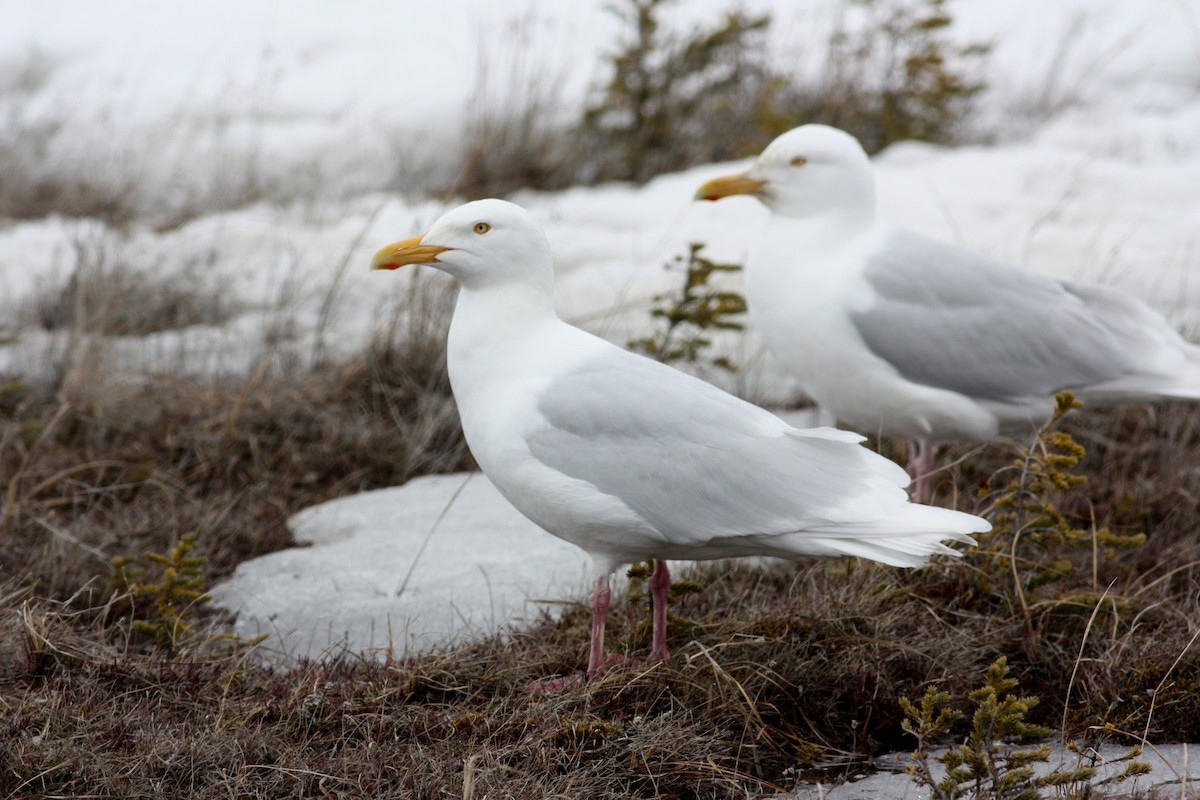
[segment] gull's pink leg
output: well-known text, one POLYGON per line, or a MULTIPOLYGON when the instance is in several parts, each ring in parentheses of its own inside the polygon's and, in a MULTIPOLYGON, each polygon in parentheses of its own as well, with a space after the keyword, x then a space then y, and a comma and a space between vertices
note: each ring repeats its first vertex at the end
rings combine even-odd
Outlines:
POLYGON ((907 472, 913 480, 912 489, 912 498, 914 502, 926 503, 931 499, 932 491, 932 482, 929 476, 935 465, 936 446, 920 440, 909 440, 910 453, 906 467, 907 472))
POLYGON ((611 597, 609 578, 606 574, 597 579, 594 590, 590 598, 592 610, 591 639, 587 672, 589 676, 595 673, 604 663, 604 633, 611 597))
POLYGON ((654 563, 654 569, 648 583, 652 599, 652 647, 649 657, 650 661, 664 661, 668 659, 669 655, 667 644, 667 615, 668 593, 670 582, 670 576, 666 562, 657 558, 654 563))

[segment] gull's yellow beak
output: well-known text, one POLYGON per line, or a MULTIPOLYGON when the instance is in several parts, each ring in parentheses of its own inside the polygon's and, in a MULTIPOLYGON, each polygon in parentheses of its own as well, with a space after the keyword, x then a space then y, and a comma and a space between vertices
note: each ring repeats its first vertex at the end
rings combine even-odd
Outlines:
POLYGON ((726 197, 739 194, 754 195, 765 186, 766 182, 748 177, 746 172, 732 175, 717 177, 703 184, 695 194, 694 199, 714 201, 726 197))
POLYGON ((379 250, 374 256, 371 263, 371 270, 386 269, 393 270, 405 265, 418 264, 430 264, 439 262, 436 256, 453 248, 422 244, 423 234, 387 245, 379 250))

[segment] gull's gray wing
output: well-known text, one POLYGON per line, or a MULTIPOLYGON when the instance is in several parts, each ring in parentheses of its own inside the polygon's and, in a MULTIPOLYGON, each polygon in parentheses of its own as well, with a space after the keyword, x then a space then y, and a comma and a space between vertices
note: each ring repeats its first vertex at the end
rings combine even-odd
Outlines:
POLYGON ((830 429, 796 430, 763 410, 675 369, 613 348, 613 353, 594 359, 553 382, 537 398, 543 424, 525 436, 533 456, 550 467, 620 499, 673 544, 696 544, 723 537, 781 533, 874 519, 904 503, 908 477, 899 467, 858 445, 859 435, 830 429))
POLYGON ((1010 400, 1030 396, 1046 396, 1065 389, 1083 389, 1144 371, 1147 357, 1158 345, 1145 326, 1159 319, 1142 302, 1106 288, 1062 282, 955 246, 896 229, 870 261, 863 275, 876 296, 872 305, 850 316, 867 347, 910 381, 983 399, 1010 400))

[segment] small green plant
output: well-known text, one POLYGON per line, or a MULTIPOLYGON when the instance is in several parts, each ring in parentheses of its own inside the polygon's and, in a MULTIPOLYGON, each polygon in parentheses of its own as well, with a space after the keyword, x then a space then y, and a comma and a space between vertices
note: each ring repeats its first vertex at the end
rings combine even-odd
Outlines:
POLYGON ((1050 729, 1026 721, 1026 715, 1038 702, 1038 697, 1013 695, 1020 682, 1009 676, 1006 658, 1002 656, 989 666, 982 686, 969 694, 973 708, 970 731, 965 742, 933 758, 931 751, 936 741, 947 736, 963 714, 951 706, 949 693, 930 687, 917 705, 907 698, 900 699, 906 717, 902 722, 903 729, 918 740, 907 770, 920 784, 929 787, 932 797, 941 800, 969 797, 980 800, 1039 800, 1039 789, 1089 781, 1095 774, 1094 768, 1057 769, 1038 777, 1031 765, 1049 760, 1050 749, 1044 744, 1024 750, 1016 746, 1048 737, 1050 729), (946 774, 938 779, 930 759, 940 762, 946 774))
MULTIPOLYGON (((692 362, 700 360, 702 351, 713 343, 706 333, 712 330, 741 330, 745 327, 739 318, 746 312, 746 300, 736 291, 716 289, 708 284, 714 272, 740 272, 741 265, 716 262, 701 255, 704 244, 692 242, 686 255, 677 255, 663 267, 670 271, 683 266, 682 281, 677 292, 655 295, 651 317, 665 321, 665 327, 649 336, 629 341, 628 347, 666 363, 682 360, 692 362)), ((736 366, 727 358, 717 357, 711 360, 712 365, 731 372, 736 371, 736 366)))
POLYGON ((755 129, 746 123, 765 84, 764 39, 770 20, 769 15, 751 16, 738 12, 729 12, 718 25, 683 36, 664 33, 660 13, 672 0, 624 0, 609 7, 626 24, 625 38, 608 58, 613 73, 600 95, 585 111, 581 129, 596 159, 596 174, 584 178, 595 181, 628 179, 642 184, 657 174, 708 161, 728 160, 760 146, 758 137, 747 141, 744 134, 755 129))
POLYGON ((982 62, 991 46, 983 42, 960 44, 952 34, 953 20, 948 0, 854 0, 824 41, 797 42, 798 47, 827 51, 825 70, 814 77, 798 79, 794 70, 772 59, 766 42, 771 16, 732 11, 716 24, 684 32, 670 29, 665 13, 673 0, 618 0, 608 8, 622 20, 621 37, 606 59, 611 74, 586 107, 574 136, 579 143, 568 149, 588 156, 573 172, 576 182, 627 180, 642 183, 663 172, 757 154, 776 135, 804 123, 824 123, 848 130, 871 154, 896 141, 912 139, 942 143, 959 141, 974 108, 974 100, 984 89, 982 62))
MULTIPOLYGON (((993 475, 980 494, 991 498, 994 510, 992 532, 981 538, 980 546, 971 559, 994 565, 1006 564, 1011 577, 1016 600, 1029 624, 1031 618, 1027 595, 1040 587, 1060 582, 1074 572, 1074 566, 1067 556, 1075 552, 1093 553, 1140 546, 1145 540, 1145 534, 1127 535, 1115 533, 1105 526, 1097 529, 1075 527, 1060 507, 1065 494, 1082 486, 1088 479, 1076 471, 1087 450, 1067 432, 1055 429, 1069 412, 1083 406, 1069 390, 1056 396, 1056 407, 1051 417, 1039 428, 1030 444, 1020 450, 1016 459, 993 475)), ((1086 605, 1095 606, 1096 597, 1059 598, 1059 603, 1080 600, 1086 605)))
POLYGON ((843 22, 831 35, 828 71, 817 87, 802 86, 777 78, 758 104, 757 123, 766 130, 778 133, 804 122, 821 122, 845 129, 856 136, 868 152, 875 153, 894 141, 913 140, 947 143, 961 138, 961 131, 972 110, 975 98, 985 89, 981 66, 991 47, 985 43, 958 44, 950 34, 954 21, 946 0, 853 0, 848 17, 856 22, 843 22))
POLYGON ((195 534, 187 534, 166 554, 150 552, 142 556, 146 561, 161 568, 162 572, 157 581, 147 579, 145 569, 135 565, 126 557, 114 558, 114 582, 119 590, 130 593, 141 616, 137 611, 131 625, 131 633, 148 637, 158 646, 173 650, 190 641, 195 635, 195 618, 197 605, 208 598, 203 589, 203 567, 207 559, 190 555, 195 545, 195 534))

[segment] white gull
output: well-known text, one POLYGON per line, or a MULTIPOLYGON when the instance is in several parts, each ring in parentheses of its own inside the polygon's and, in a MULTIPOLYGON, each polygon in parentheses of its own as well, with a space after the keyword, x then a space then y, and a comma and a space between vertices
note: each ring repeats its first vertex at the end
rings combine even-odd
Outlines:
POLYGON ((914 445, 908 471, 917 479, 916 498, 928 499, 929 485, 921 479, 933 467, 936 444, 985 438, 1030 429, 1053 411, 1056 393, 1069 389, 1090 406, 1166 398, 1200 399, 1200 348, 1185 341, 1160 315, 1136 298, 1104 286, 1058 280, 876 220, 875 189, 870 162, 858 142, 845 132, 824 125, 805 125, 777 137, 746 172, 708 180, 696 193, 696 199, 714 200, 743 193, 759 198, 772 213, 750 249, 745 270, 747 304, 754 325, 773 354, 822 408, 859 431, 908 438, 914 445))
POLYGON ((829 428, 796 429, 768 412, 665 365, 631 353, 561 321, 553 308, 554 273, 546 235, 525 210, 501 200, 479 200, 454 209, 435 222, 426 234, 383 247, 373 258, 373 269, 425 263, 451 274, 461 284, 448 339, 448 370, 467 441, 482 470, 517 509, 547 531, 586 550, 595 565, 589 675, 604 666, 603 636, 610 598, 609 575, 624 564, 654 559, 650 588, 654 604, 651 660, 666 659, 667 559, 698 560, 748 556, 796 558, 858 556, 905 568, 922 565, 934 553, 958 554, 942 540, 974 543, 968 534, 989 530, 987 521, 957 511, 911 504, 904 489, 909 476, 892 462, 860 446, 861 436, 829 428))

